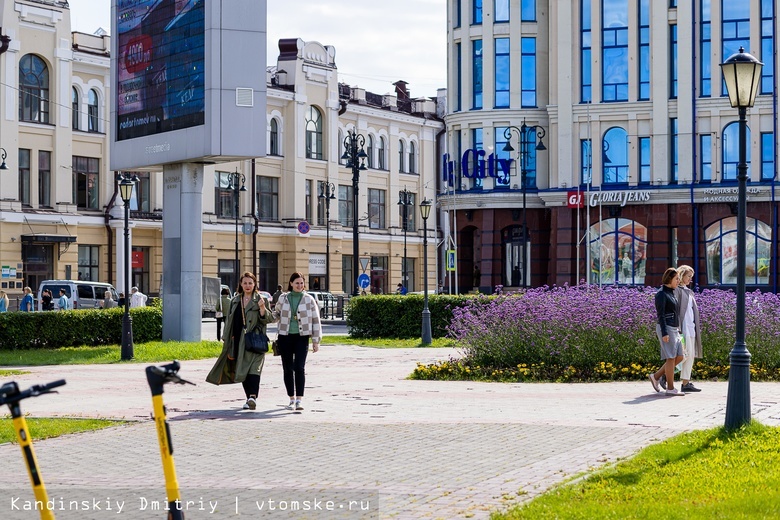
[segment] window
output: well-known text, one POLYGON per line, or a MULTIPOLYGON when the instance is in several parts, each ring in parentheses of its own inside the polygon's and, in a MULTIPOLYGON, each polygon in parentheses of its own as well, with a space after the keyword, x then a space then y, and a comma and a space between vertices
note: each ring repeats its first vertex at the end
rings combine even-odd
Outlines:
POLYGON ((38 164, 38 203, 39 207, 51 207, 51 151, 39 151, 38 164))
POLYGON ((580 139, 580 146, 581 168, 581 184, 584 185, 591 183, 592 177, 592 170, 591 141, 588 139, 580 139))
POLYGON ((669 50, 670 54, 669 60, 670 72, 670 90, 669 95, 670 99, 676 99, 678 95, 678 53, 677 30, 677 24, 669 26, 669 31, 670 46, 669 50))
POLYGON ((628 183, 628 175, 629 171, 628 162, 628 150, 627 133, 623 128, 617 127, 613 127, 605 132, 602 144, 603 148, 603 157, 602 172, 603 184, 623 184, 628 183))
POLYGON ((218 218, 230 218, 235 219, 238 214, 238 204, 236 200, 236 192, 232 185, 232 178, 233 174, 226 172, 215 172, 215 212, 218 218))
POLYGON ((150 172, 135 172, 132 174, 138 177, 138 181, 133 190, 130 202, 130 211, 138 211, 147 213, 151 211, 150 188, 150 172))
POLYGON ((536 0, 521 0, 521 21, 526 21, 531 22, 536 21, 536 0))
POLYGON ((525 135, 521 136, 522 143, 525 147, 525 152, 521 158, 521 172, 525 170, 525 178, 524 187, 533 189, 537 187, 536 178, 537 180, 537 152, 536 133, 537 131, 535 127, 530 126, 526 128, 525 135))
POLYGON ((670 118, 670 153, 671 165, 670 172, 671 176, 670 181, 672 183, 677 183, 679 179, 679 143, 678 120, 677 118, 670 118))
POLYGON ((41 58, 35 55, 27 54, 21 58, 19 68, 19 117, 20 121, 43 123, 49 123, 49 75, 47 66, 41 58))
POLYGON ((483 102, 482 68, 482 40, 474 40, 472 43, 472 109, 481 109, 483 102))
POLYGON ((462 17, 461 2, 462 1, 458 0, 454 3, 455 12, 454 17, 454 28, 459 28, 461 25, 462 17))
POLYGON ((372 169, 374 168, 374 139, 372 135, 368 135, 367 140, 366 152, 367 158, 367 168, 372 169))
POLYGON ((761 133, 761 180, 764 181, 774 179, 775 174, 774 169, 775 141, 773 133, 769 132, 770 133, 761 133))
POLYGON ((310 106, 307 112, 305 124, 306 138, 306 157, 310 159, 314 159, 323 160, 323 148, 322 119, 320 111, 315 106, 310 106))
POLYGON ((93 132, 99 132, 98 105, 98 97, 97 93, 95 89, 90 89, 88 96, 88 131, 93 132))
POLYGON ((371 256, 371 294, 388 294, 388 256, 371 256))
POLYGON ((276 156, 280 156, 279 139, 279 132, 278 123, 276 119, 272 118, 270 123, 269 142, 269 155, 276 156))
POLYGON ((278 208, 279 200, 279 179, 275 177, 257 176, 257 194, 256 192, 258 217, 260 221, 275 221, 279 220, 278 208))
MULTIPOLYGON (((304 204, 306 207, 306 216, 304 217, 308 223, 312 224, 311 215, 311 192, 312 188, 311 187, 312 182, 309 178, 306 181, 306 194, 304 204)), ((319 191, 316 192, 319 193, 319 191)))
POLYGON ((521 102, 523 108, 537 107, 536 91, 537 87, 536 62, 536 38, 530 37, 523 37, 521 40, 521 67, 522 71, 521 78, 521 102))
POLYGON ((580 73, 581 79, 580 94, 582 103, 588 103, 592 101, 592 54, 591 31, 592 27, 591 20, 591 0, 582 0, 580 8, 580 23, 581 27, 580 44, 581 49, 580 54, 580 73))
POLYGON ((472 0, 472 25, 482 24, 482 0, 472 0))
POLYGON ((774 44, 774 12, 776 0, 761 0, 761 54, 764 65, 761 76, 761 94, 771 94, 773 90, 775 65, 773 48, 774 44))
POLYGON ((338 163, 342 165, 346 165, 346 161, 343 157, 344 151, 344 140, 345 140, 343 132, 340 128, 338 131, 338 163))
POLYGON ((317 188, 316 192, 317 202, 317 225, 324 226, 326 225, 326 200, 319 195, 322 194, 329 195, 325 191, 325 181, 317 181, 317 188))
POLYGON ((602 39, 603 43, 602 56, 603 66, 602 70, 603 78, 602 97, 604 102, 628 101, 628 0, 604 0, 602 4, 602 39))
POLYGON ((78 280, 91 281, 99 281, 99 255, 100 247, 98 246, 86 245, 78 245, 78 280))
POLYGON ((30 189, 31 177, 31 150, 19 148, 19 201, 25 206, 31 206, 30 196, 31 197, 30 189))
MULTIPOLYGON (((505 133, 508 129, 508 127, 494 127, 494 152, 497 159, 515 159, 510 152, 504 150, 505 146, 510 141, 505 137, 505 133)), ((500 171, 496 170, 495 187, 509 187, 511 179, 509 172, 500 171)))
POLYGON ((712 49, 711 22, 711 0, 701 0, 700 15, 701 19, 700 26, 700 55, 699 59, 700 69, 700 97, 711 97, 711 83, 712 79, 711 64, 712 49))
MULTIPOLYGON (((751 48, 750 43, 750 6, 751 2, 739 2, 732 0, 721 0, 722 26, 721 25, 722 37, 722 61, 726 60, 732 55, 738 52, 740 47, 743 47, 746 51, 751 48)), ((721 79, 722 89, 721 91, 723 96, 727 96, 727 91, 725 87, 725 81, 721 79)))
MULTIPOLYGON (((737 285, 737 217, 728 217, 714 223, 705 229, 705 242, 707 262, 707 275, 709 284, 718 284, 737 285)), ((750 217, 746 217, 746 244, 745 267, 746 283, 750 285, 768 285, 771 259, 771 228, 767 224, 750 217)))
POLYGON ((218 259, 218 275, 221 280, 221 283, 230 287, 233 292, 236 292, 240 290, 238 283, 238 270, 235 259, 218 259))
POLYGON ((510 105, 510 54, 510 38, 495 38, 495 77, 494 81, 495 95, 495 108, 508 108, 510 105))
POLYGON ((712 136, 709 134, 700 135, 700 182, 707 183, 712 182, 712 136))
POLYGON ((455 111, 458 112, 462 110, 462 47, 460 42, 455 44, 456 52, 456 60, 455 69, 456 67, 455 76, 455 111))
POLYGON ((354 294, 358 287, 356 278, 353 274, 353 255, 342 255, 342 291, 346 294, 354 294))
MULTIPOLYGON (((481 189, 483 185, 484 169, 484 165, 483 165, 480 173, 479 156, 474 153, 474 163, 472 166, 472 178, 473 180, 472 189, 481 189)), ((483 150, 483 128, 476 128, 471 130, 472 144, 472 148, 476 151, 483 150)))
POLYGON ((354 202, 354 193, 352 185, 339 185, 338 190, 338 200, 339 218, 340 224, 344 227, 352 228, 355 213, 354 202))
POLYGON ((404 230, 404 221, 405 223, 407 232, 416 232, 416 216, 417 212, 416 199, 416 194, 409 192, 408 199, 409 204, 398 204, 399 212, 399 221, 401 224, 401 229, 404 230))
POLYGON ((417 174, 416 167, 416 147, 414 141, 409 141, 408 164, 408 172, 411 174, 417 174))
POLYGON ((91 209, 95 210, 99 209, 99 159, 86 157, 73 156, 72 160, 73 180, 73 201, 79 209, 91 209))
POLYGON ((80 115, 79 110, 79 95, 77 90, 74 86, 72 89, 72 130, 79 130, 79 119, 80 115))
POLYGON ((652 182, 651 161, 651 141, 650 137, 639 137, 639 175, 638 184, 648 184, 652 182))
POLYGON ((398 141, 399 151, 399 172, 404 173, 407 171, 405 167, 405 153, 404 142, 401 140, 398 141))
POLYGON ((386 224, 385 213, 386 209, 385 204, 385 190, 372 189, 368 189, 368 206, 369 228, 372 229, 386 229, 386 224))
POLYGON ((406 279, 402 282, 407 289, 408 292, 413 292, 416 290, 415 285, 415 258, 408 258, 402 259, 402 272, 405 276, 406 279))
POLYGON ((650 97, 650 9, 650 0, 639 0, 639 59, 638 63, 639 73, 639 85, 638 100, 648 100, 650 97))
POLYGON ((590 258, 591 262, 590 273, 591 283, 638 285, 644 285, 646 270, 647 238, 647 229, 637 222, 622 218, 609 218, 593 225, 590 229, 590 258))
POLYGON ((265 290, 269 292, 275 291, 275 287, 279 284, 278 253, 274 252, 263 252, 259 252, 258 285, 261 290, 265 290))
MULTIPOLYGON (((738 135, 739 129, 739 122, 734 122, 729 124, 724 128, 722 141, 723 155, 722 181, 735 181, 737 178, 737 168, 739 161, 739 139, 738 135)), ((746 156, 746 160, 748 167, 748 179, 751 179, 751 147, 747 145, 746 156)), ((751 135, 750 128, 746 127, 746 142, 751 143, 751 135)))
POLYGON ((494 21, 497 23, 504 22, 508 22, 510 18, 510 13, 509 0, 494 0, 494 21))
MULTIPOLYGON (((527 287, 530 283, 531 277, 530 262, 531 248, 530 240, 526 241, 522 226, 512 225, 501 230, 502 262, 501 268, 502 280, 502 284, 506 287, 527 287)), ((479 285, 476 280, 477 276, 475 274, 475 286, 479 285)))
POLYGON ((385 138, 380 136, 378 139, 377 156, 378 162, 377 160, 378 169, 382 170, 386 170, 385 149, 385 138))
POLYGON ((137 286, 140 292, 149 294, 150 289, 150 260, 151 256, 149 247, 140 247, 134 246, 132 249, 132 260, 131 287, 137 286))

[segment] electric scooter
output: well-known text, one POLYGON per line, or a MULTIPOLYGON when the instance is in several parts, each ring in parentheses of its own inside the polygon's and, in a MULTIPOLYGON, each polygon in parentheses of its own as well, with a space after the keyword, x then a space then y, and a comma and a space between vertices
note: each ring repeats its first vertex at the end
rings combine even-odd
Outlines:
POLYGON ((165 383, 194 384, 179 377, 178 372, 180 365, 176 360, 169 364, 161 366, 150 366, 146 368, 146 377, 152 393, 153 409, 153 417, 157 431, 166 486, 166 491, 168 503, 168 520, 184 520, 180 490, 175 469, 169 424, 167 420, 167 412, 162 399, 163 387, 165 383))
POLYGON ((54 520, 55 516, 52 511, 47 508, 48 497, 43 480, 40 474, 36 457, 34 451, 31 437, 26 420, 21 411, 20 401, 30 397, 35 397, 48 393, 58 393, 52 389, 66 384, 66 380, 62 379, 43 385, 35 385, 21 392, 16 382, 10 382, 0 386, 0 406, 7 404, 11 412, 14 429, 19 443, 32 485, 36 503, 40 503, 44 506, 40 510, 40 519, 45 520, 54 520))

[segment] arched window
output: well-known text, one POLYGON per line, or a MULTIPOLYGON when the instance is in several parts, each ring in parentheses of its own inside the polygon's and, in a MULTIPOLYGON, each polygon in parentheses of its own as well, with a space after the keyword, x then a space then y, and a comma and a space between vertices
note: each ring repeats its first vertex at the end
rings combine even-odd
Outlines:
POLYGON ((272 117, 270 124, 269 145, 269 149, 268 151, 269 155, 277 156, 280 155, 279 144, 279 134, 278 123, 276 119, 272 117))
POLYGON ((374 166, 374 139, 372 135, 368 135, 367 140, 366 152, 367 156, 367 167, 372 169, 374 166))
POLYGON ((74 87, 72 87, 72 129, 79 130, 79 115, 80 117, 79 108, 79 95, 78 90, 74 87))
POLYGON ((404 142, 401 140, 398 141, 399 149, 399 172, 406 172, 405 165, 405 153, 404 142))
POLYGON ((95 89, 90 89, 88 96, 88 131, 93 132, 99 132, 98 106, 98 97, 97 93, 95 89))
POLYGON ((310 106, 307 112, 305 129, 306 133, 306 157, 310 159, 314 159, 323 160, 323 147, 322 142, 323 138, 322 129, 322 117, 320 112, 315 106, 310 106))
POLYGON ((408 163, 408 169, 409 173, 414 174, 416 173, 416 150, 415 143, 411 140, 409 144, 408 163))
POLYGON ((49 75, 47 66, 41 58, 35 55, 27 54, 21 58, 19 68, 19 117, 20 121, 44 123, 49 123, 49 75))
MULTIPOLYGON (((737 285, 737 217, 727 217, 712 224, 705 229, 705 235, 708 284, 716 284, 737 285)), ((771 242, 771 227, 755 218, 746 217, 746 283, 750 285, 768 285, 769 281, 771 242)))
POLYGON ((647 229, 642 225, 634 221, 622 218, 611 218, 592 225, 589 232, 590 263, 589 270, 591 283, 639 285, 644 285, 645 279, 647 244, 647 229))
POLYGON ((378 140, 378 146, 377 151, 378 163, 377 165, 379 170, 386 170, 385 143, 385 138, 380 136, 378 140))
MULTIPOLYGON (((724 127, 722 140, 723 156, 722 181, 733 181, 737 179, 737 168, 739 161, 739 122, 733 122, 724 127)), ((751 163, 750 148, 749 144, 751 136, 749 126, 746 129, 746 136, 748 145, 745 150, 747 154, 746 159, 748 166, 748 178, 750 178, 751 163)))
POLYGON ((602 144, 603 148, 602 174, 603 184, 623 184, 628 183, 628 146, 627 133, 623 128, 617 127, 612 127, 604 135, 602 144))

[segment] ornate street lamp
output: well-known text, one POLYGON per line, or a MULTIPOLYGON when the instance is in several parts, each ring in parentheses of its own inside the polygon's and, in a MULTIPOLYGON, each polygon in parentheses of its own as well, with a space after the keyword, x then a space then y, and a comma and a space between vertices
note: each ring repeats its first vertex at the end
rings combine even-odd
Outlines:
POLYGON ((126 173, 118 176, 119 184, 119 189, 121 198, 124 203, 124 254, 125 258, 124 267, 124 290, 125 294, 124 305, 124 313, 122 325, 121 352, 121 360, 131 360, 134 356, 132 321, 129 311, 130 299, 130 260, 131 256, 130 251, 129 226, 129 211, 130 201, 132 197, 133 188, 139 180, 137 176, 126 173))
POLYGON ((247 190, 245 183, 247 178, 236 170, 235 172, 229 174, 230 176, 230 182, 229 189, 232 189, 234 193, 235 231, 235 268, 235 287, 238 287, 238 283, 241 275, 239 255, 239 236, 240 192, 246 192, 247 190))
POLYGON ((746 274, 746 185, 748 179, 746 125, 746 110, 754 105, 760 83, 763 64, 740 47, 739 52, 729 57, 721 66, 731 106, 738 109, 739 117, 739 160, 738 167, 737 246, 737 302, 736 306, 735 343, 730 353, 730 364, 726 410, 725 425, 728 429, 737 428, 751 421, 750 383, 750 364, 751 356, 745 344, 745 296, 746 274))
POLYGON ((407 260, 407 244, 408 218, 408 207, 413 206, 412 193, 405 188, 399 192, 399 199, 398 204, 402 209, 402 225, 404 237, 404 249, 402 271, 402 283, 404 288, 408 289, 407 260))
POLYGON ((432 204, 431 200, 426 199, 421 202, 420 206, 420 210, 424 225, 424 235, 423 240, 424 252, 424 307, 422 313, 422 330, 421 339, 423 345, 430 345, 432 341, 432 336, 430 314, 428 306, 428 264, 427 247, 428 243, 427 230, 427 221, 430 215, 432 204))
POLYGON ((519 147, 519 154, 521 169, 522 213, 522 225, 523 229, 522 244, 522 272, 521 270, 522 281, 521 285, 524 290, 527 286, 527 252, 528 232, 526 216, 526 201, 528 157, 530 153, 530 146, 535 144, 535 151, 542 151, 547 150, 542 140, 546 134, 545 129, 538 125, 530 126, 526 125, 525 118, 520 128, 513 126, 507 127, 504 132, 504 136, 507 141, 502 150, 506 152, 513 152, 514 150, 510 143, 511 135, 513 130, 518 133, 519 147), (538 143, 535 142, 538 136, 538 143))
POLYGON ((358 220, 357 216, 358 212, 358 199, 359 177, 360 171, 367 169, 365 163, 368 154, 364 151, 365 141, 364 136, 355 131, 349 130, 344 140, 344 152, 341 159, 346 161, 346 167, 351 168, 352 174, 353 200, 353 279, 354 288, 352 295, 359 296, 359 289, 357 281, 359 265, 359 251, 358 220))
POLYGON ((4 148, 0 148, 0 158, 2 159, 2 163, 0 165, 0 170, 8 170, 8 166, 6 164, 5 160, 7 157, 7 153, 5 149, 4 148))
MULTIPOLYGON (((325 287, 325 291, 330 291, 329 280, 329 269, 330 259, 329 238, 330 208, 331 199, 332 200, 336 199, 335 192, 335 187, 333 183, 325 182, 321 186, 321 191, 318 197, 320 200, 324 201, 326 212, 326 266, 325 287)), ((327 313, 327 304, 326 306, 326 315, 327 313)))

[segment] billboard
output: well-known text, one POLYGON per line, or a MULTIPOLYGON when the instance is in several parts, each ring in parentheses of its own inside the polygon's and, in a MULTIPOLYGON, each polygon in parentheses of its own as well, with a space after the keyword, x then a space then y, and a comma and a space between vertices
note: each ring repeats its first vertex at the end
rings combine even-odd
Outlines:
POLYGON ((265 155, 266 105, 266 4, 264 0, 112 0, 112 38, 111 69, 113 93, 111 97, 111 170, 125 170, 181 162, 203 161, 222 162, 265 155))

